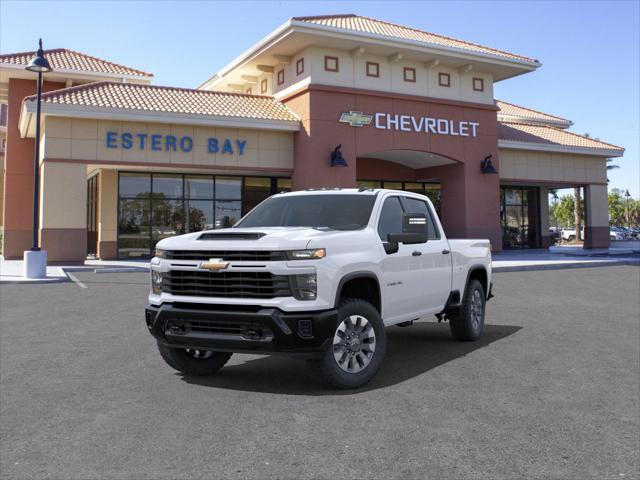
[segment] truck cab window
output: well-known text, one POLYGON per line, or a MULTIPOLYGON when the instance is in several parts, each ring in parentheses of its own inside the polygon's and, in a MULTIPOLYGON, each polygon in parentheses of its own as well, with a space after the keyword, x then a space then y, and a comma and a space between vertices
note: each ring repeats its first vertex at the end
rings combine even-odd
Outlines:
POLYGON ((402 227, 403 209, 399 197, 391 197, 386 199, 382 207, 378 225, 378 232, 380 239, 384 242, 388 241, 388 235, 391 233, 398 233, 402 232, 402 227))
POLYGON ((435 225, 432 214, 427 203, 421 200, 416 199, 408 197, 404 197, 407 213, 421 213, 425 214, 427 218, 428 234, 428 239, 432 240, 435 239, 440 239, 440 234, 437 227, 435 225))

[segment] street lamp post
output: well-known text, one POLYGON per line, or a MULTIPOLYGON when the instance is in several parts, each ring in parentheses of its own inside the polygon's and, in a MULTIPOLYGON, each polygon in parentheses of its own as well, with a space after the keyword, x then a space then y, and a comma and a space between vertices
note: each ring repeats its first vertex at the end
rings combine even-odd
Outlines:
POLYGON ((40 38, 38 50, 27 66, 26 70, 37 73, 36 129, 35 136, 34 161, 33 196, 33 237, 32 248, 24 253, 24 276, 27 278, 46 278, 47 255, 46 251, 40 249, 38 236, 39 224, 39 162, 40 140, 41 105, 42 78, 44 73, 53 71, 48 61, 45 57, 42 47, 42 41, 40 38))
POLYGON ((629 208, 629 199, 631 195, 630 195, 628 188, 625 192, 626 204, 626 216, 627 228, 630 228, 629 208))

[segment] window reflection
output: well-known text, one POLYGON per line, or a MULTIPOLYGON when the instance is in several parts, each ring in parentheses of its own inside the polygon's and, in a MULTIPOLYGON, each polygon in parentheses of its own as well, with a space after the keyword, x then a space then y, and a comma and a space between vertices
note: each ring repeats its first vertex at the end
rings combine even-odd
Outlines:
POLYGON ((229 216, 231 226, 257 204, 275 193, 291 190, 291 178, 253 177, 241 177, 202 175, 158 174, 121 172, 119 177, 118 222, 118 254, 120 258, 149 257, 159 240, 170 236, 214 228, 216 217, 229 216))

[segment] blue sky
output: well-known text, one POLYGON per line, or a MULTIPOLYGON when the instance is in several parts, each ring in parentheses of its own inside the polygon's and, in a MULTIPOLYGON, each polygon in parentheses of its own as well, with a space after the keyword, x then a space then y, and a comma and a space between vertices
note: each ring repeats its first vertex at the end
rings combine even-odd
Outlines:
POLYGON ((463 39, 537 58, 544 64, 538 71, 498 83, 495 90, 498 98, 574 120, 573 131, 591 135, 626 148, 625 157, 614 162, 622 167, 609 173, 610 186, 629 190, 635 198, 640 197, 640 47, 640 1, 532 2, 420 2, 346 2, 269 2, 175 2, 171 1, 137 2, 17 2, 0 0, 0 53, 33 50, 40 35, 47 48, 66 47, 155 73, 155 84, 194 87, 290 17, 334 13, 355 13, 463 39))

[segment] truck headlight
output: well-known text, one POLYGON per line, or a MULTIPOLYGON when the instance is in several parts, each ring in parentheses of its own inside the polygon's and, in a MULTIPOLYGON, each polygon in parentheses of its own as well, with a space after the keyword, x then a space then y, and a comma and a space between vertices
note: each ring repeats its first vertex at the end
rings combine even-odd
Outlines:
POLYGON ((285 252, 286 257, 288 260, 317 259, 321 259, 326 256, 326 252, 324 248, 317 249, 299 250, 285 252))
POLYGON ((305 274, 303 275, 293 275, 290 277, 293 296, 299 300, 315 300, 317 296, 317 285, 316 274, 305 274))
POLYGON ((166 250, 160 248, 156 248, 155 250, 155 254, 154 256, 158 258, 166 258, 166 250))
POLYGON ((152 269, 151 274, 151 282, 152 292, 157 295, 161 294, 162 284, 162 273, 158 271, 152 269))

